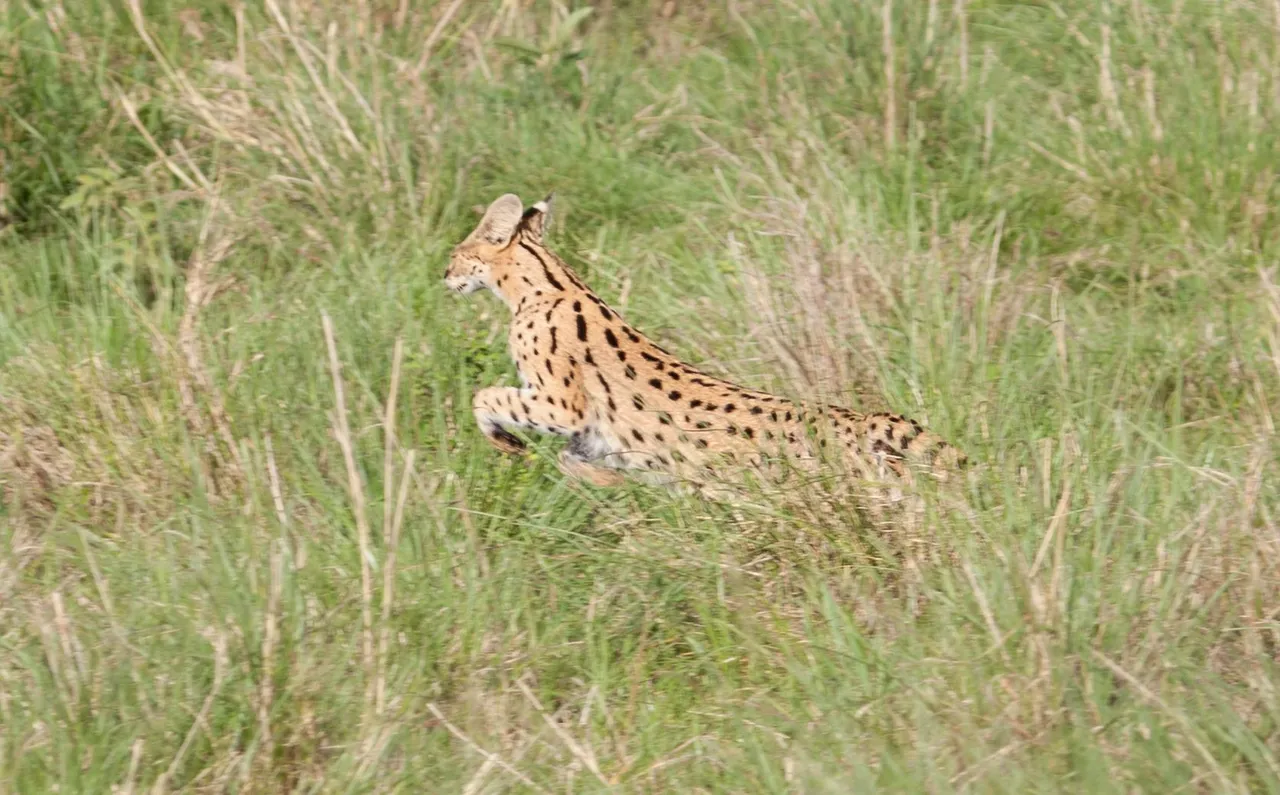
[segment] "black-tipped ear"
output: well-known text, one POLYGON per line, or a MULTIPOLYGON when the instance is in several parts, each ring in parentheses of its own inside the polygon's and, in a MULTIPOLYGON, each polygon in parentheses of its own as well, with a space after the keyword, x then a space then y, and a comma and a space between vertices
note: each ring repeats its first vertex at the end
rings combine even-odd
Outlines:
POLYGON ((523 208, 520 199, 513 194, 505 194, 493 202, 487 209, 477 227, 470 235, 469 239, 479 239, 495 245, 506 245, 514 236, 521 221, 523 208))
POLYGON ((540 242, 543 238, 550 225, 554 196, 554 192, 549 194, 542 200, 537 202, 525 211, 522 223, 524 227, 533 239, 540 242))

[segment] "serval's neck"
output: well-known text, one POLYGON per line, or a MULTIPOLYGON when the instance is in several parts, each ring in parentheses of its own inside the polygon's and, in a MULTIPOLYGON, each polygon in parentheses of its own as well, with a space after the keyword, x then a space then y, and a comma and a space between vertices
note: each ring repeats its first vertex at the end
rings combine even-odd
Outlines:
POLYGON ((558 298, 580 298, 592 295, 590 290, 566 263, 541 243, 522 236, 513 243, 513 254, 505 271, 498 274, 495 280, 494 292, 504 301, 514 314, 531 305, 558 298))

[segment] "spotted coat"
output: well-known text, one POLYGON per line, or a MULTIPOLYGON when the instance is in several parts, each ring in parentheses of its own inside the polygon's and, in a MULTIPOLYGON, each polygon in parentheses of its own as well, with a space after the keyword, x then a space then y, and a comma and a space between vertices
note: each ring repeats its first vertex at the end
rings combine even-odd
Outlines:
POLYGON ((550 197, 525 210, 517 197, 507 193, 489 206, 477 228, 452 252, 445 279, 450 288, 463 294, 489 288, 512 312, 509 345, 523 384, 520 388, 490 387, 479 390, 473 402, 476 421, 490 443, 504 452, 519 453, 525 445, 511 430, 524 429, 567 436, 569 441, 558 459, 562 471, 602 486, 621 483, 620 470, 644 470, 654 479, 695 485, 711 483, 743 468, 769 471, 812 470, 823 460, 845 464, 856 477, 894 481, 909 476, 909 463, 919 463, 942 475, 965 462, 965 455, 913 420, 891 413, 865 414, 838 406, 803 403, 750 389, 711 375, 675 357, 625 321, 544 244, 550 212, 550 197))

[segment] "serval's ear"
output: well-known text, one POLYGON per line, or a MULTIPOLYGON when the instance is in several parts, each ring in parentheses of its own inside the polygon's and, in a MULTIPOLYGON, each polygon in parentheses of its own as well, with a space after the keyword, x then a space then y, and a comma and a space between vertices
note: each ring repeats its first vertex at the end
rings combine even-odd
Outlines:
POLYGON ((505 194, 493 202, 487 209, 478 225, 468 238, 472 240, 479 240, 496 245, 505 245, 511 241, 520 223, 523 209, 520 199, 513 194, 505 194))
POLYGON ((542 200, 537 202, 525 211, 522 224, 528 235, 536 242, 542 242, 551 221, 551 216, 554 198, 554 193, 550 193, 542 200))

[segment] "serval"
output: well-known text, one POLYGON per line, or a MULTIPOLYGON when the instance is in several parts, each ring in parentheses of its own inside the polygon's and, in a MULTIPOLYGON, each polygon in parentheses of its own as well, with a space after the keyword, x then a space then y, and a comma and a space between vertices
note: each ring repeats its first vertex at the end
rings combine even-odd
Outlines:
POLYGON ((967 461, 964 454, 913 420, 889 413, 864 414, 842 407, 794 401, 737 385, 683 362, 623 320, 619 313, 593 292, 545 243, 553 198, 549 196, 525 210, 519 197, 507 193, 490 204, 475 230, 452 251, 445 278, 448 287, 462 295, 489 288, 512 312, 509 343, 522 386, 482 388, 474 397, 474 417, 487 440, 501 452, 520 453, 526 444, 510 431, 524 429, 569 437, 557 463, 565 474, 601 486, 620 485, 623 470, 643 470, 648 480, 688 486, 707 495, 730 474, 751 470, 762 474, 790 467, 814 472, 822 461, 842 462, 855 477, 892 486, 910 481, 912 469, 928 469, 941 479, 967 461))

